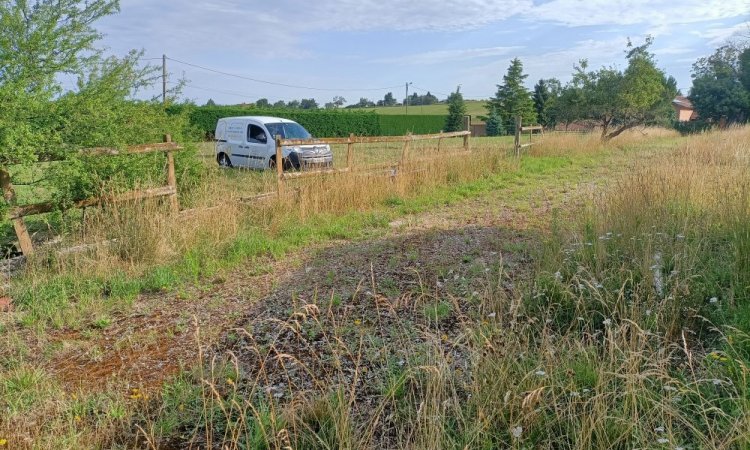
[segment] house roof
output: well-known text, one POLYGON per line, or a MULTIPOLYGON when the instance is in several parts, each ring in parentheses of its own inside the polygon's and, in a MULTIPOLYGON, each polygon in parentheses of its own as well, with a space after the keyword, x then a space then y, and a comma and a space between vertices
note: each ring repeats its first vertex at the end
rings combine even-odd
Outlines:
POLYGON ((694 107, 692 103, 687 97, 681 96, 677 96, 672 102, 676 107, 686 109, 694 109, 694 107))

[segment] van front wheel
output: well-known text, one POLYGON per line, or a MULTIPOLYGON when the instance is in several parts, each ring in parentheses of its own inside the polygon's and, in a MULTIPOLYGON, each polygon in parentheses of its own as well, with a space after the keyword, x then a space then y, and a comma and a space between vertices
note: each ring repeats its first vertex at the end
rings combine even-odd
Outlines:
POLYGON ((220 167, 225 168, 231 168, 232 164, 230 158, 224 153, 222 153, 218 156, 217 161, 220 167))
MULTIPOLYGON (((284 158, 283 161, 283 170, 286 171, 292 170, 294 168, 293 165, 289 159, 290 158, 284 158)), ((272 157, 269 162, 269 168, 271 169, 275 169, 276 167, 276 161, 275 157, 272 157)))

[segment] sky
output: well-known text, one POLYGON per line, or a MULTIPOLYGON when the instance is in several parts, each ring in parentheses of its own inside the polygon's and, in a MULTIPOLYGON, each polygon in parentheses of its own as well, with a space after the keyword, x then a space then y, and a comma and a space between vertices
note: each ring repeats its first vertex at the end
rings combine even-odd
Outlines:
MULTIPOLYGON (((466 0, 450 2, 442 0, 272 0, 121 0, 121 12, 97 23, 109 52, 121 56, 131 49, 142 49, 151 64, 161 64, 161 55, 167 54, 170 85, 182 77, 189 81, 183 96, 203 105, 209 98, 220 104, 251 103, 261 98, 277 101, 314 97, 321 105, 339 95, 356 104, 362 96, 376 101, 391 91, 398 100, 405 96, 405 83, 411 82, 410 91, 425 94, 428 90, 442 99, 459 86, 466 99, 491 98, 514 56, 522 60, 530 89, 538 79, 555 77, 566 83, 579 59, 587 58, 591 67, 611 66, 625 68, 625 49, 628 39, 640 44, 648 34, 655 38, 652 50, 661 68, 677 79, 679 88, 687 95, 691 85, 690 68, 697 58, 707 55, 737 33, 750 36, 750 0, 466 0), (194 67, 195 65, 238 76, 223 75, 194 67)), ((160 93, 161 85, 139 95, 148 96, 160 93)))

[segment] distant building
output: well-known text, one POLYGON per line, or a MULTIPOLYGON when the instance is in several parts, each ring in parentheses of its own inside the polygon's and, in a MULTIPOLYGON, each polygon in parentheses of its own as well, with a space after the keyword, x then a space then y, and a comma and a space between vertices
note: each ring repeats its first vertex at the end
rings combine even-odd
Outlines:
POLYGON ((687 97, 681 96, 677 96, 672 102, 672 104, 675 109, 677 117, 677 122, 686 122, 696 120, 698 116, 691 101, 687 97))

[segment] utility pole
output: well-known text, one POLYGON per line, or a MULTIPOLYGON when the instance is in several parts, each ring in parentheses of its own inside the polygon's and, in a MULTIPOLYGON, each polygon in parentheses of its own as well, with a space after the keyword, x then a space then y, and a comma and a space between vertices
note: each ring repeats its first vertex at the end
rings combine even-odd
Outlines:
POLYGON ((163 55, 162 62, 162 78, 163 84, 162 82, 163 88, 162 97, 163 105, 166 106, 166 102, 167 80, 167 70, 166 65, 167 57, 164 53, 163 55))
POLYGON ((412 82, 408 82, 405 84, 406 92, 406 97, 405 101, 406 109, 406 115, 408 115, 409 97, 409 85, 413 83, 412 82))

